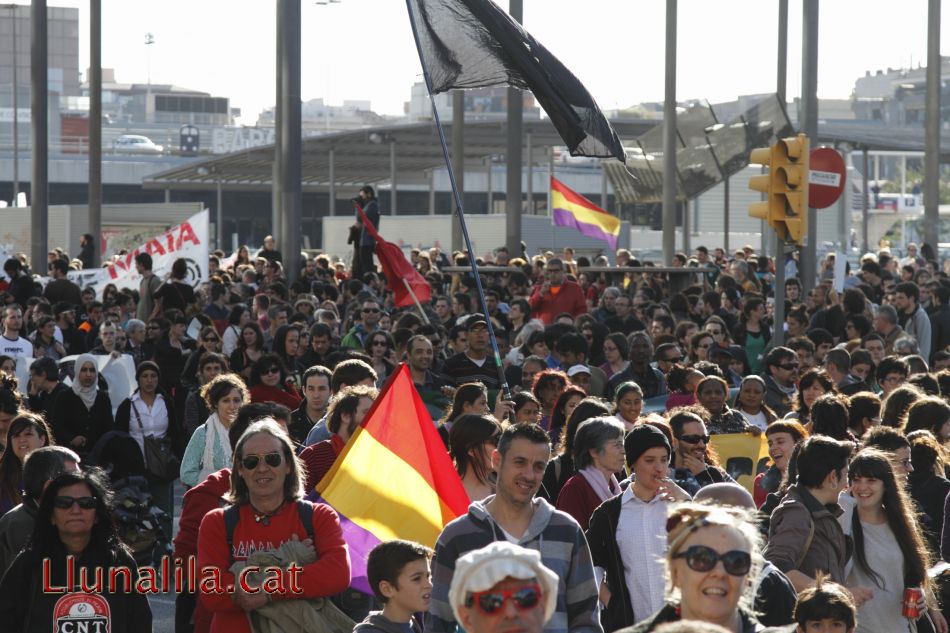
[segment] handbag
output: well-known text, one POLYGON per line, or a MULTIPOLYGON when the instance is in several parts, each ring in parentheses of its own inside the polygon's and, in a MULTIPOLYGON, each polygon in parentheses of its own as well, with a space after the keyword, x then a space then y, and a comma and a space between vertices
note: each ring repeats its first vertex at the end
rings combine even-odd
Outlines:
POLYGON ((180 473, 180 463, 172 448, 171 440, 168 436, 158 438, 153 435, 146 435, 139 414, 133 402, 129 402, 143 436, 143 445, 146 469, 146 478, 155 483, 168 483, 178 478, 180 473))

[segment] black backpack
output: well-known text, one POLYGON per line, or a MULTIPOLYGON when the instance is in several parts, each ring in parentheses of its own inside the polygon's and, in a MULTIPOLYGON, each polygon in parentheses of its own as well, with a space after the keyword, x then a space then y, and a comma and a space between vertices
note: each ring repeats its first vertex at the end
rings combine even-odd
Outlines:
MULTIPOLYGON (((239 505, 230 505, 224 511, 224 520, 226 531, 226 536, 230 562, 234 563, 233 552, 233 541, 234 533, 240 517, 239 505)), ((296 503, 299 517, 305 528, 308 538, 316 544, 315 536, 312 525, 313 509, 313 505, 309 502, 303 499, 298 499, 296 503)))

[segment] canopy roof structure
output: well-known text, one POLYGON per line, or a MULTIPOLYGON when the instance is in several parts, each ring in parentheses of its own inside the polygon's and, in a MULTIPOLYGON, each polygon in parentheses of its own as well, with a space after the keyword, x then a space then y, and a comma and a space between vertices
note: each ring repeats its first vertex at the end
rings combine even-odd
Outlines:
MULTIPOLYGON (((429 171, 445 166, 435 123, 428 122, 359 129, 305 138, 302 149, 302 190, 307 191, 329 191, 333 187, 341 190, 356 189, 365 184, 390 181, 395 173, 398 185, 427 183, 429 171)), ((144 180, 143 187, 152 189, 201 190, 214 189, 220 183, 226 190, 269 190, 273 181, 275 146, 270 144, 194 162, 185 166, 153 174, 144 180)), ((507 146, 507 126, 504 120, 496 121, 465 121, 464 137, 466 166, 482 165, 485 157, 505 155, 507 146)), ((548 161, 548 148, 565 145, 553 126, 546 120, 524 120, 523 127, 526 144, 529 137, 534 164, 548 161)), ((636 138, 657 124, 655 120, 612 121, 621 138, 636 138)), ((451 139, 451 123, 444 124, 446 137, 451 139)))

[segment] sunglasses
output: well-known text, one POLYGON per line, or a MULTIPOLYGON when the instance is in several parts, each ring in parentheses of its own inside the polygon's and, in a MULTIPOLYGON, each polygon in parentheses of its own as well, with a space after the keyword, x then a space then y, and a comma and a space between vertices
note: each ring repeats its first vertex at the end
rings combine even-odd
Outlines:
POLYGON ((387 341, 383 340, 375 340, 377 341, 373 341, 372 346, 377 346, 388 347, 388 345, 387 341))
POLYGON ((281 371, 278 367, 272 367, 262 372, 262 375, 268 375, 278 373, 281 371))
POLYGON ((731 575, 740 577, 746 575, 751 567, 751 556, 749 552, 738 550, 733 550, 720 554, 710 547, 699 545, 694 545, 674 555, 674 559, 683 558, 690 569, 699 572, 709 572, 716 566, 717 562, 722 561, 724 570, 731 575))
POLYGON ((689 444, 697 444, 701 442, 705 444, 708 444, 710 440, 710 435, 689 434, 687 435, 683 435, 678 438, 679 440, 689 444))
POLYGON ((92 496, 77 497, 65 496, 56 496, 53 500, 53 504, 55 508, 67 510, 71 508, 74 504, 78 504, 81 509, 88 510, 95 509, 97 504, 97 499, 92 496))
POLYGON ((377 313, 381 311, 377 308, 363 308, 362 311, 364 313, 377 313))
POLYGON ((669 362, 674 363, 679 362, 683 360, 683 356, 675 356, 664 359, 665 362, 669 362))
POLYGON ((262 455, 248 455, 243 457, 241 462, 244 469, 247 470, 253 470, 257 468, 262 458, 267 465, 273 468, 280 466, 283 460, 282 456, 280 452, 272 452, 262 455))
POLYGON ((501 610, 506 600, 511 599, 519 611, 532 609, 540 603, 542 594, 539 584, 528 584, 516 589, 494 591, 490 590, 472 593, 466 601, 466 606, 470 607, 475 606, 483 613, 487 615, 493 615, 501 610))
POLYGON ((789 371, 799 368, 799 364, 795 363, 790 363, 792 364, 786 364, 778 365, 781 369, 789 371))

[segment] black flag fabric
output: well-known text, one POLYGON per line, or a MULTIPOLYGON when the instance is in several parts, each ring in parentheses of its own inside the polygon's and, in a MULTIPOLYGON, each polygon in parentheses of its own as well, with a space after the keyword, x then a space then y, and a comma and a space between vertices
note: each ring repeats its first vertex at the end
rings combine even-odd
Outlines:
POLYGON ((573 156, 612 157, 625 162, 625 154, 619 138, 584 85, 550 52, 491 0, 408 0, 421 57, 430 77, 432 93, 440 93, 448 90, 505 85, 530 90, 549 117, 573 156))

